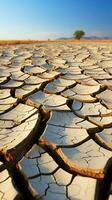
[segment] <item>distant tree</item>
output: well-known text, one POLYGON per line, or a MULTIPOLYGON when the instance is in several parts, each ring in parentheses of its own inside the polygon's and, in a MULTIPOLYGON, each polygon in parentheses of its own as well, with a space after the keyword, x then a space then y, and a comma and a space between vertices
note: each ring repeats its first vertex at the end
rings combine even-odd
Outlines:
POLYGON ((82 30, 76 30, 73 34, 74 38, 80 40, 85 34, 86 33, 82 30))

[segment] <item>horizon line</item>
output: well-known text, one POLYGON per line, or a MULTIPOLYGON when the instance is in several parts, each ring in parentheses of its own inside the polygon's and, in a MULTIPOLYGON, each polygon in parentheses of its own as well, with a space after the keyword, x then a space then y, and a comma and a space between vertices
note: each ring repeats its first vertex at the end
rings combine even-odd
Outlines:
POLYGON ((75 40, 29 40, 25 39, 27 40, 0 40, 0 46, 5 45, 12 45, 27 44, 33 44, 38 43, 36 44, 41 43, 50 43, 54 42, 56 43, 60 42, 58 43, 64 43, 62 42, 66 43, 69 42, 77 44, 78 43, 112 43, 112 39, 108 40, 110 39, 98 40, 100 39, 93 40, 95 39, 91 40, 82 40, 84 39, 79 40, 73 39, 75 40))

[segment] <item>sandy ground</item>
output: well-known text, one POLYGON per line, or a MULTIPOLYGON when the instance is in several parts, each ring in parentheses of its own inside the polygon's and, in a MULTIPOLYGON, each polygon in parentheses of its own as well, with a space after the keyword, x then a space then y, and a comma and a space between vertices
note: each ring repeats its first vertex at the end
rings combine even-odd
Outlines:
POLYGON ((46 40, 0 40, 0 45, 8 45, 23 44, 33 44, 38 43, 36 44, 41 43, 70 43, 79 44, 77 43, 81 44, 82 42, 82 44, 86 43, 103 44, 112 44, 112 40, 48 40, 50 41, 46 40))

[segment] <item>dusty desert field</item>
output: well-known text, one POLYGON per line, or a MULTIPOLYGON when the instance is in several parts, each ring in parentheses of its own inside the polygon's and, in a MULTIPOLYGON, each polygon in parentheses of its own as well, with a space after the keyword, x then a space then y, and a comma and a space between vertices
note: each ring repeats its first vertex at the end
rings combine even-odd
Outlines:
POLYGON ((42 44, 51 43, 62 43, 66 44, 66 43, 81 44, 86 44, 87 46, 88 42, 90 44, 100 44, 98 45, 103 44, 112 44, 112 40, 84 40, 80 39, 82 40, 78 40, 74 39, 76 40, 0 40, 0 44, 1 46, 6 45, 12 45, 27 44, 40 44, 44 43, 42 44))
POLYGON ((2 41, 0 44, 0 200, 14 200, 18 195, 17 188, 25 199, 62 200, 112 200, 112 189, 110 189, 112 182, 112 41, 74 41, 46 42, 42 41, 38 43, 26 43, 18 45, 17 41, 6 43, 2 41), (26 182, 24 182, 24 176, 18 176, 21 167, 21 172, 23 172, 27 175, 26 182), (31 184, 35 191, 33 192, 28 184, 31 184), (11 178, 14 180, 12 185, 11 178), (28 186, 31 190, 29 192, 28 186))

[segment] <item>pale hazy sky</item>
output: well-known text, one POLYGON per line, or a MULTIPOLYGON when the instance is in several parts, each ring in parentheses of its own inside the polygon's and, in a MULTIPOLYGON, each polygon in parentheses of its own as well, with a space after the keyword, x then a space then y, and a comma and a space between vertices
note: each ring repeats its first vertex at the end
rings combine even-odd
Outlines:
POLYGON ((74 30, 79 29, 83 29, 88 35, 105 36, 112 36, 112 0, 0 0, 0 39, 47 39, 49 38, 54 39, 60 37, 71 37, 74 30))

